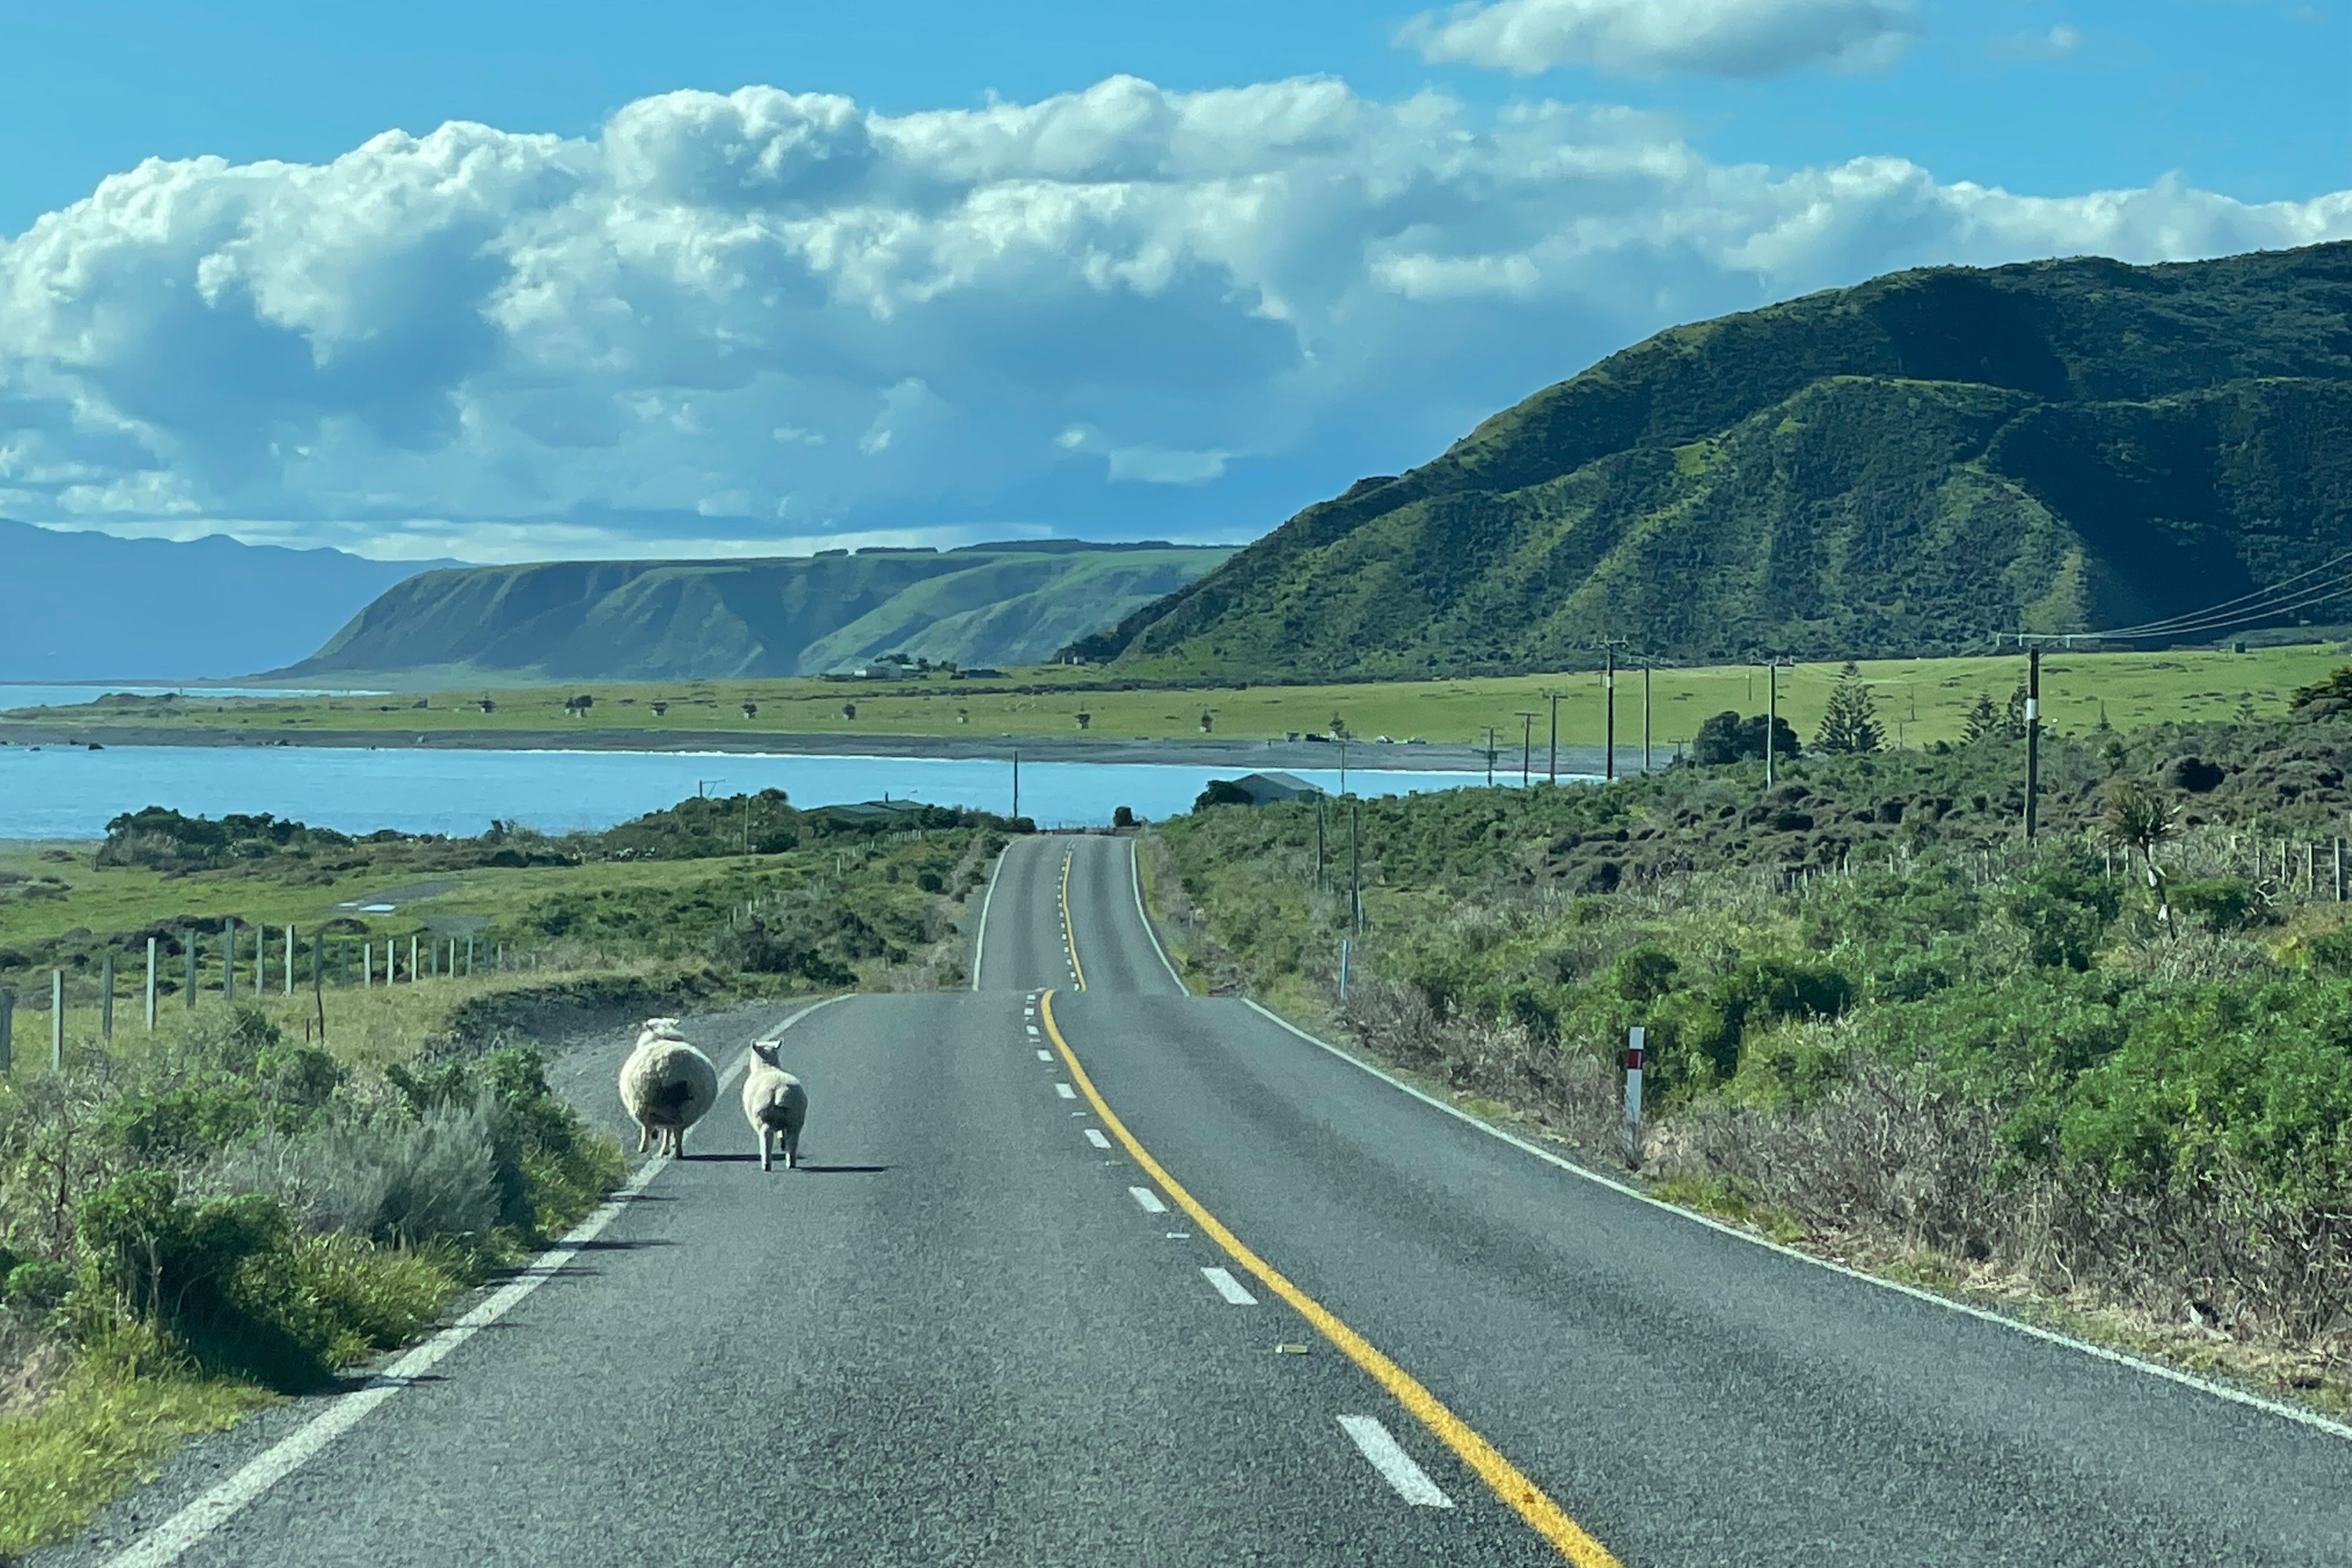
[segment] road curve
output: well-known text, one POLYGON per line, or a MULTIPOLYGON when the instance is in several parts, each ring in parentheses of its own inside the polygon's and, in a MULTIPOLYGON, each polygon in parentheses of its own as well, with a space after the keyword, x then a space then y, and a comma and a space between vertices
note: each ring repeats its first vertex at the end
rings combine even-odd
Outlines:
MULTIPOLYGON (((851 998, 807 1016, 786 1034, 785 1060, 810 1083, 809 1169, 762 1176, 729 1099, 565 1269, 178 1557, 201 1564, 347 1562, 971 1563, 2279 1564, 2352 1562, 2352 1441, 1781 1255, 1582 1179, 1442 1111, 1234 1001, 1184 995, 1138 910, 1128 841, 1055 835, 1015 841, 993 881, 971 992, 851 998)), ((192 1450, 179 1475, 225 1476, 308 1416, 299 1406, 192 1450)), ((163 1518, 166 1487, 116 1517, 163 1518)))

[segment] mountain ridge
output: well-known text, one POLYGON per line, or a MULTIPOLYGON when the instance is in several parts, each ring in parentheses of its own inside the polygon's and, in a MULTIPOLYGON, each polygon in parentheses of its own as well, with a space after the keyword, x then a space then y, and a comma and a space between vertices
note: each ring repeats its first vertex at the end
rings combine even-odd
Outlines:
POLYGON ((271 674, 276 679, 370 678, 432 670, 513 679, 570 679, 748 677, 823 673, 888 652, 968 665, 1043 662, 1063 646, 1188 583, 1232 552, 1228 546, 1033 541, 950 550, 887 549, 719 561, 560 562, 436 571, 404 581, 368 605, 308 658, 271 674))
POLYGON ((1585 663, 1597 638, 1627 636, 1654 656, 1721 660, 1768 649, 1818 658, 1958 651, 2000 630, 2082 631, 2167 615, 2266 585, 2352 546, 2352 243, 2147 268, 2095 258, 1908 271, 1658 333, 1492 416, 1431 461, 1308 507, 1202 578, 1071 650, 1144 675, 1306 679, 1465 673, 1585 663))
POLYGON ((247 544, 220 533, 188 542, 121 538, 97 531, 56 529, 0 517, 0 575, 7 614, 0 633, 0 679, 69 684, 227 679, 281 665, 316 646, 358 608, 404 578, 448 562, 379 562, 332 549, 247 544))

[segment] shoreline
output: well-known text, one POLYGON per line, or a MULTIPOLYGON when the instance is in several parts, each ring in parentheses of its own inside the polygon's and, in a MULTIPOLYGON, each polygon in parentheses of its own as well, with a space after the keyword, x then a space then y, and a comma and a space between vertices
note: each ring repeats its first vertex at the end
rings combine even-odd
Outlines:
MULTIPOLYGON (((955 736, 839 732, 758 732, 605 727, 483 731, 314 730, 264 738, 186 725, 75 724, 0 721, 0 746, 149 747, 530 752, 608 752, 1010 761, 1016 752, 1024 762, 1233 768, 1236 773, 1339 769, 1341 748, 1334 743, 1236 738, 1121 739, 1073 736, 955 736)), ((1484 773, 1489 764, 1482 750, 1458 744, 1406 744, 1353 743, 1345 748, 1349 772, 1484 773)), ((1561 774, 1597 775, 1603 770, 1601 746, 1560 746, 1561 774)), ((1498 752, 1493 768, 1497 783, 1517 777, 1520 758, 1498 752)), ((1619 773, 1640 772, 1641 749, 1618 747, 1619 773)), ((1538 748, 1531 775, 1544 777, 1549 754, 1538 748)))

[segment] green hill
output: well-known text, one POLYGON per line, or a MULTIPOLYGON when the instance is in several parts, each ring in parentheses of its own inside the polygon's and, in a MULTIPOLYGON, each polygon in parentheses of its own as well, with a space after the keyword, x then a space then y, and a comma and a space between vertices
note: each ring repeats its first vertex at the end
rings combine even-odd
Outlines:
POLYGON ((2095 630, 2180 613, 2281 581, 2352 547, 2352 243, 2144 268, 2097 258, 1908 272, 1656 335, 1491 418, 1433 461, 1400 477, 1368 479, 1300 513, 1200 580, 1076 648, 1142 673, 1238 677, 1418 675, 1575 665, 1605 636, 1661 657, 1725 660, 1768 649, 1812 658, 1903 656, 1979 647, 1997 630, 2095 630))
POLYGON ((561 563, 425 572, 381 595, 312 657, 277 674, 288 678, 445 675, 554 679, 746 677, 823 673, 889 651, 972 666, 1045 661, 1064 645, 1188 584, 1231 554, 1231 548, 1048 541, 940 551, 874 550, 806 557, 731 561, 561 563))

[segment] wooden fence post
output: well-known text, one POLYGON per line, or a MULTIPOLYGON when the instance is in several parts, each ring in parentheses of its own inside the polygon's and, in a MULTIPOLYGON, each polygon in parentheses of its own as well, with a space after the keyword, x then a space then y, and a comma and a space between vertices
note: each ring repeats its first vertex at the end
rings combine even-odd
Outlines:
POLYGON ((13 1016, 16 996, 13 989, 0 988, 0 1076, 5 1076, 11 1069, 13 1063, 13 1016))
POLYGON ((159 945, 158 938, 151 935, 147 940, 146 968, 143 1003, 143 1023, 146 1031, 152 1032, 156 1025, 157 977, 159 945))
POLYGON ((51 1065, 53 1072, 61 1070, 64 1031, 64 984, 62 969, 52 969, 52 1001, 51 1015, 52 1058, 51 1065))
POLYGON ((101 972, 100 1031, 102 1039, 110 1042, 112 1033, 114 992, 114 955, 110 950, 101 955, 101 972))

